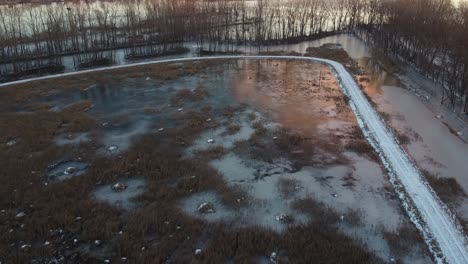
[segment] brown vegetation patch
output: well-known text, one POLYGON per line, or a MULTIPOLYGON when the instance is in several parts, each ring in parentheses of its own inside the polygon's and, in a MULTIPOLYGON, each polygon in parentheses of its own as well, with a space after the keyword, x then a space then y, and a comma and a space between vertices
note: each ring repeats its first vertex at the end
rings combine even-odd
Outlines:
POLYGON ((280 150, 285 152, 288 153, 299 146, 302 142, 304 142, 305 138, 298 133, 295 133, 286 129, 281 129, 277 135, 277 136, 275 140, 276 144, 280 150))
POLYGON ((206 121, 207 111, 188 111, 180 116, 177 121, 182 125, 176 129, 170 130, 170 136, 172 139, 172 143, 181 146, 187 146, 194 141, 194 140, 201 132, 207 128, 216 126, 216 124, 206 121))
POLYGON ((239 132, 241 128, 240 125, 234 124, 232 124, 226 127, 226 131, 222 133, 222 136, 231 135, 233 135, 239 132))
POLYGON ((264 256, 269 257, 272 252, 280 252, 279 256, 281 260, 287 263, 308 263, 312 259, 320 262, 333 263, 339 263, 344 259, 350 263, 379 263, 383 262, 361 248, 358 243, 340 233, 334 225, 339 221, 339 216, 334 211, 323 204, 316 201, 314 199, 308 198, 309 199, 298 200, 294 202, 295 208, 311 215, 312 221, 304 225, 289 226, 286 232, 280 234, 260 227, 246 228, 236 228, 229 230, 212 229, 216 235, 214 239, 209 242, 203 254, 200 258, 200 261, 212 261, 216 263, 220 263, 228 261, 241 262, 257 262, 259 256, 264 256))
POLYGON ((252 263, 257 262, 259 256, 264 256, 269 257, 272 252, 280 251, 282 256, 279 258, 288 263, 309 263, 312 259, 319 262, 332 263, 340 263, 344 258, 349 263, 378 263, 383 262, 364 250, 354 241, 341 234, 334 228, 310 223, 312 224, 290 227, 284 234, 280 234, 261 228, 246 228, 229 231, 221 230, 208 245, 203 255, 200 259, 201 262, 223 263, 229 261, 247 263, 252 263), (338 242, 340 246, 336 244, 338 242))
POLYGON ((333 60, 342 63, 351 73, 356 74, 360 74, 360 69, 358 65, 349 55, 344 49, 340 48, 331 48, 325 44, 320 47, 310 47, 306 49, 305 56, 316 57, 333 60))
POLYGON ((466 194, 461 186, 455 178, 444 178, 439 176, 432 173, 427 170, 422 170, 421 172, 441 200, 446 204, 451 207, 456 206, 460 199, 466 197, 466 194))
POLYGON ((208 91, 204 88, 203 87, 199 87, 194 90, 192 90, 184 89, 177 92, 171 99, 171 103, 175 105, 180 105, 187 101, 200 101, 209 96, 209 95, 208 91))
POLYGON ((327 206, 323 203, 311 198, 305 198, 303 199, 299 199, 294 201, 292 206, 293 208, 309 215, 313 221, 315 223, 324 227, 333 225, 339 222, 340 218, 339 214, 330 207, 327 206))
POLYGON ((384 237, 388 243, 392 251, 392 253, 399 257, 402 257, 407 255, 411 252, 414 247, 420 245, 424 245, 424 241, 419 232, 410 223, 406 223, 401 224, 397 230, 393 232, 384 231, 384 237))
POLYGON ((349 131, 350 139, 345 145, 345 149, 366 156, 373 161, 379 163, 380 160, 378 155, 375 150, 366 139, 363 134, 361 129, 359 126, 355 126, 349 131))
POLYGON ((362 210, 354 208, 349 208, 344 215, 344 221, 354 226, 361 226, 363 223, 363 214, 362 210))
MULTIPOLYGON (((385 123, 389 123, 391 120, 391 114, 390 114, 386 112, 380 111, 378 112, 380 116, 381 116, 385 123)), ((371 98, 370 100, 372 100, 371 98)))
POLYGON ((235 114, 240 111, 240 107, 230 106, 228 106, 222 110, 222 115, 227 118, 230 118, 234 117, 235 114))
POLYGON ((361 155, 365 155, 366 156, 372 160, 378 162, 379 158, 373 147, 365 140, 352 140, 346 144, 345 148, 350 151, 357 153, 361 155))
POLYGON ((296 180, 292 179, 280 178, 278 184, 278 188, 280 192, 283 199, 289 199, 293 197, 295 192, 297 191, 297 188, 300 188, 299 185, 300 182, 296 180))
POLYGON ((94 129, 96 125, 96 121, 85 112, 91 105, 87 100, 70 106, 59 112, 53 112, 40 109, 36 111, 27 113, 8 112, 0 114, 0 141, 5 142, 10 139, 18 141, 20 146, 24 147, 23 151, 30 152, 38 151, 52 144, 54 138, 62 128, 69 133, 90 131, 94 129))
POLYGON ((227 150, 224 147, 220 146, 214 146, 216 147, 212 147, 205 150, 198 151, 196 155, 198 157, 208 160, 213 160, 222 158, 223 156, 227 154, 227 150))
POLYGON ((405 134, 400 132, 396 132, 396 135, 400 144, 403 145, 407 145, 411 143, 411 141, 410 137, 405 134))
POLYGON ((352 189, 356 184, 357 179, 353 177, 352 171, 345 176, 342 179, 343 183, 342 185, 344 186, 352 189))

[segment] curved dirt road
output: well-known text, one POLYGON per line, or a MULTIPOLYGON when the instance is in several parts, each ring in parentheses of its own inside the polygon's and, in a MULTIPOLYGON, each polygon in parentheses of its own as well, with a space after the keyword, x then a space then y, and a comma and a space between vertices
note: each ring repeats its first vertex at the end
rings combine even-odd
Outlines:
POLYGON ((350 99, 350 104, 358 120, 360 126, 367 139, 379 154, 390 175, 390 178, 403 205, 412 221, 422 233, 425 240, 437 263, 468 264, 468 253, 465 236, 460 230, 454 218, 444 204, 440 201, 431 188, 422 177, 419 170, 400 145, 391 131, 380 117, 361 91, 353 77, 342 64, 329 60, 317 58, 293 56, 217 56, 213 57, 187 58, 155 61, 108 67, 41 77, 1 84, 0 87, 15 84, 25 83, 37 80, 41 80, 75 75, 85 73, 137 66, 166 63, 198 61, 235 59, 264 60, 297 60, 318 62, 328 65, 334 72, 340 81, 343 91, 350 99))

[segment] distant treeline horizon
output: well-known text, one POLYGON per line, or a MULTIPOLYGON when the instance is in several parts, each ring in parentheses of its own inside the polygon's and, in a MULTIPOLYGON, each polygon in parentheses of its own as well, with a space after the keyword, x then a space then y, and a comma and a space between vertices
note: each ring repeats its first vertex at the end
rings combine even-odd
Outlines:
POLYGON ((0 67, 1 74, 15 74, 52 64, 60 64, 60 57, 67 54, 94 54, 83 59, 86 64, 87 60, 102 59, 102 51, 125 47, 129 56, 151 56, 179 51, 184 42, 193 41, 208 51, 218 51, 222 43, 223 52, 235 50, 237 45, 249 45, 260 46, 292 43, 316 38, 324 35, 346 30, 364 32, 367 40, 386 53, 412 64, 438 83, 443 84, 447 90, 446 100, 453 105, 468 92, 468 1, 461 1, 456 4, 450 0, 280 0, 237 1, 221 0, 206 1, 184 0, 140 0, 136 1, 72 2, 44 5, 16 5, 0 7, 0 64, 9 66, 0 67))

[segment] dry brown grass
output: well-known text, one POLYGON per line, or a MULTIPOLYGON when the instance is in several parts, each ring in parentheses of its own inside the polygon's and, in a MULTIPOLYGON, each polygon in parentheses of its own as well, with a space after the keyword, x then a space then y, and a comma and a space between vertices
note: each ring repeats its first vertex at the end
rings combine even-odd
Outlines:
POLYGON ((335 102, 336 108, 336 110, 338 114, 348 110, 352 110, 349 107, 349 100, 350 100, 348 96, 344 94, 340 95, 336 95, 329 97, 335 102))
POLYGON ((344 148, 348 150, 367 157, 371 160, 377 162, 378 164, 380 160, 378 155, 374 149, 370 144, 365 138, 360 127, 356 126, 355 126, 349 131, 350 139, 346 144, 344 148))
POLYGON ((303 225, 289 226, 288 230, 281 234, 260 227, 225 229, 212 229, 216 237, 209 242, 203 254, 198 260, 202 262, 222 263, 228 261, 233 261, 237 263, 255 263, 260 256, 269 257, 272 252, 277 252, 282 263, 308 263, 312 260, 325 263, 340 263, 344 258, 349 263, 382 263, 382 261, 364 250, 355 242, 338 231, 335 226, 339 218, 335 212, 321 203, 310 198, 295 201, 295 208, 309 214, 313 220, 307 224, 303 225))
POLYGON ((234 116, 240 109, 239 107, 229 106, 225 107, 222 111, 222 115, 225 117, 230 119, 230 118, 234 117, 234 116))
POLYGON ((327 48, 326 44, 320 47, 311 47, 307 48, 305 56, 316 57, 328 59, 336 61, 342 63, 351 73, 356 74, 360 74, 360 69, 358 65, 349 55, 344 49, 340 48, 327 48))
POLYGON ((374 148, 365 140, 355 140, 348 142, 345 146, 347 150, 366 156, 372 160, 374 161, 378 161, 379 160, 378 156, 375 152, 374 148))
POLYGON ((227 150, 224 147, 220 146, 215 146, 217 147, 212 147, 205 150, 198 151, 196 155, 198 157, 207 160, 213 160, 222 158, 223 156, 227 154, 227 150))
POLYGON ((203 87, 199 87, 197 88, 192 91, 193 90, 184 89, 177 92, 171 99, 171 103, 175 105, 182 105, 184 102, 189 101, 200 101, 204 99, 209 96, 209 95, 208 91, 204 88, 203 87))
POLYGON ((403 257, 407 255, 412 252, 413 248, 419 245, 424 245, 424 241, 419 232, 409 223, 405 222, 405 223, 400 224, 399 228, 394 232, 384 231, 384 237, 388 243, 391 249, 393 254, 399 257, 403 257))
POLYGON ((298 146, 305 140, 304 137, 297 133, 292 132, 285 129, 281 129, 277 136, 277 139, 275 140, 276 144, 280 150, 285 151, 286 153, 290 152, 298 146))
POLYGON ((301 211, 305 213, 311 217, 314 223, 320 225, 324 227, 329 227, 339 222, 340 218, 339 214, 331 208, 327 206, 323 203, 311 198, 307 198, 303 199, 295 200, 293 204, 293 208, 301 211))
MULTIPOLYGON (((68 107, 60 112, 52 112, 40 109, 36 111, 28 113, 23 113, 7 112, 0 114, 0 142, 5 142, 11 138, 19 142, 14 148, 19 148, 26 153, 39 151, 47 147, 52 144, 53 139, 58 133, 60 129, 64 128, 65 132, 81 132, 93 130, 96 125, 96 121, 85 112, 91 105, 90 102, 81 102, 68 107)), ((3 144, 0 149, 4 147, 3 144)))
POLYGON ((280 192, 283 199, 289 199, 293 197, 295 192, 298 191, 295 189, 299 186, 299 182, 297 180, 291 179, 281 178, 278 183, 278 188, 280 192))
POLYGON ((461 186, 455 178, 444 178, 432 173, 427 170, 422 170, 423 175, 441 200, 449 206, 453 208, 460 200, 460 198, 465 198, 466 194, 461 186))
POLYGON ((358 78, 359 82, 366 82, 367 83, 371 81, 369 78, 370 77, 364 76, 362 76, 358 78))
POLYGON ((342 178, 343 183, 342 185, 344 186, 352 189, 356 184, 357 179, 353 177, 353 175, 351 172, 342 178))
MULTIPOLYGON (((389 123, 391 120, 391 115, 389 113, 381 111, 378 112, 379 114, 385 122, 385 123, 389 123)), ((373 99, 368 99, 371 100, 373 99)))
POLYGON ((411 143, 411 141, 410 137, 405 134, 400 132, 396 132, 396 135, 400 144, 403 145, 407 145, 411 143))
POLYGON ((247 141, 236 142, 234 151, 242 155, 246 155, 250 158, 267 162, 272 163, 276 158, 281 157, 282 154, 276 146, 273 141, 273 137, 261 122, 256 122, 252 125, 255 131, 251 137, 247 141))
POLYGON ((226 131, 225 131, 221 134, 224 136, 229 135, 233 135, 238 133, 241 129, 240 125, 234 124, 232 124, 226 127, 226 131))
POLYGON ((250 112, 248 115, 248 119, 251 121, 254 121, 257 117, 255 113, 254 112, 250 112))
POLYGON ((359 209, 351 208, 349 209, 348 209, 344 215, 344 221, 354 226, 361 226, 363 223, 363 212, 359 209))
POLYGON ((217 233, 216 238, 209 243, 205 252, 199 261, 203 263, 223 263, 229 261, 237 263, 253 263, 257 262, 260 256, 269 257, 272 252, 281 252, 280 258, 282 263, 308 263, 312 260, 325 263, 341 263, 344 258, 347 263, 382 263, 382 261, 376 258, 358 246, 357 243, 332 229, 314 224, 308 224, 289 228, 285 234, 280 235, 274 232, 260 228, 246 228, 230 231, 220 230, 213 230, 217 233), (337 246, 338 240, 341 246, 337 246))
POLYGON ((217 125, 206 121, 206 116, 208 116, 207 112, 203 111, 188 111, 180 116, 178 119, 178 122, 183 125, 179 128, 171 131, 171 140, 170 142, 176 145, 183 146, 188 146, 197 136, 200 133, 207 128, 217 125))

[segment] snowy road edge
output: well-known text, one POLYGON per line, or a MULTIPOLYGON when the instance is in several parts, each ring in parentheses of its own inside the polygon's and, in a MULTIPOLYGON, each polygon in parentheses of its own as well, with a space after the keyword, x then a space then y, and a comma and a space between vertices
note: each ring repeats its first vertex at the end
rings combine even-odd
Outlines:
POLYGON ((0 84, 0 87, 26 83, 34 81, 43 80, 109 70, 156 64, 199 61, 243 59, 254 60, 295 60, 319 62, 330 67, 340 82, 342 90, 350 99, 350 105, 366 138, 379 155, 390 176, 390 180, 394 187, 409 217, 422 234, 427 245, 437 263, 468 263, 468 254, 466 246, 466 238, 452 213, 440 200, 432 189, 422 176, 419 170, 403 148, 399 144, 397 139, 365 97, 354 78, 340 63, 330 60, 311 57, 289 56, 215 56, 213 57, 186 58, 152 61, 93 69, 33 78, 0 84))

